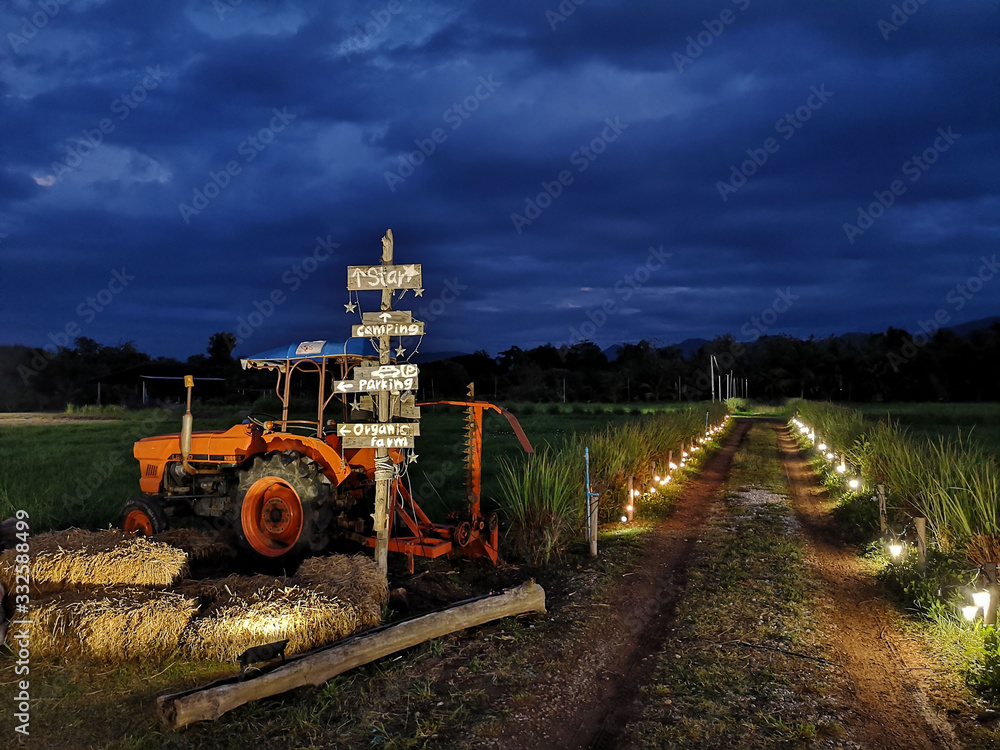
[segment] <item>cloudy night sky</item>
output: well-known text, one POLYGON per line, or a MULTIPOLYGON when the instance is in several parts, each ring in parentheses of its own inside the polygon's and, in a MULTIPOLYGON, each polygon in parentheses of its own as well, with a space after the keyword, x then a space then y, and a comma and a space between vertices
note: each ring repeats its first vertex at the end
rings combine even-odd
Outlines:
MULTIPOLYGON (((0 343, 44 346, 67 329, 109 345, 131 340, 149 354, 184 357, 203 350, 211 333, 243 328, 237 356, 304 339, 342 339, 350 334, 345 266, 379 262, 382 233, 393 228, 397 263, 422 263, 425 294, 397 302, 428 323, 423 351, 489 351, 590 339, 603 346, 646 338, 665 343, 729 333, 745 341, 748 323, 768 309, 769 331, 804 336, 916 327, 943 308, 954 324, 1000 313, 1000 283, 990 266, 1000 235, 1000 4, 997 0, 641 2, 494 2, 185 0, 2 0, 0 4, 0 246, 5 291, 0 298, 0 343)), ((376 308, 378 294, 362 293, 361 307, 376 308)))

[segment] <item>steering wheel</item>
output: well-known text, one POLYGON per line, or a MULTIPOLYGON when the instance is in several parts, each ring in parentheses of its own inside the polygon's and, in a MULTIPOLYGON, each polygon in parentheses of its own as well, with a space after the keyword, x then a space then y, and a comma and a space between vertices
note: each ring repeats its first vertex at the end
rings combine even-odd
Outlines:
POLYGON ((267 429, 266 422, 272 422, 276 421, 276 418, 269 414, 258 412, 250 412, 243 423, 249 422, 258 426, 263 429, 267 429))

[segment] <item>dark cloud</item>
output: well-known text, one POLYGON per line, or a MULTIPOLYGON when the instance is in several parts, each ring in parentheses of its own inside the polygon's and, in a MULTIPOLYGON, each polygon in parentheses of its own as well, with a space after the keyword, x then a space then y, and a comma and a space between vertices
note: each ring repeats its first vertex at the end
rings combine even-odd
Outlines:
MULTIPOLYGON (((797 297, 774 329, 805 336, 913 325, 942 306, 950 288, 972 274, 997 242, 999 12, 997 2, 776 2, 586 3, 278 2, 73 0, 27 38, 22 19, 40 11, 36 2, 12 0, 1 11, 0 104, 6 137, 0 140, 0 249, 7 286, 0 305, 3 343, 40 344, 75 320, 86 335, 111 343, 131 338, 153 354, 186 355, 199 350, 216 330, 232 330, 277 288, 286 299, 245 340, 240 353, 298 340, 347 334, 345 265, 375 262, 386 226, 396 233, 398 259, 423 263, 426 297, 406 300, 429 319, 424 350, 496 349, 590 336, 603 345, 651 336, 666 342, 739 330, 785 290, 797 297), (77 312, 122 267, 136 278, 90 321, 77 312), (898 179, 906 188, 862 233, 844 233, 898 179), (340 244, 332 256, 300 274, 319 242, 340 244), (893 30, 894 5, 915 11, 893 30), (929 149, 934 162, 914 171, 912 160, 929 149), (650 247, 670 256, 649 271, 650 247), (940 128, 958 136, 941 151, 940 128), (610 299, 614 313, 597 313, 610 299)), ((995 292, 982 291, 955 318, 995 315, 995 292)))

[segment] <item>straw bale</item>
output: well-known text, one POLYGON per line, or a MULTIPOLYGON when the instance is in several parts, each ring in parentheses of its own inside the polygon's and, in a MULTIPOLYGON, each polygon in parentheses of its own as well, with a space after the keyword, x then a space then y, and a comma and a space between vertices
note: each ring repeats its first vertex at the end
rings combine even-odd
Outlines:
MULTIPOLYGON (((31 538, 31 580, 37 584, 134 585, 167 585, 179 579, 187 570, 187 555, 180 549, 139 536, 132 536, 116 530, 91 532, 78 529, 44 534, 31 538)), ((15 555, 13 550, 7 550, 0 558, 0 583, 6 585, 14 579, 15 555)))
POLYGON ((284 639, 289 639, 287 654, 299 653, 343 638, 363 628, 363 623, 356 606, 351 603, 323 593, 283 581, 275 581, 248 595, 236 594, 216 604, 206 616, 192 620, 181 636, 181 648, 189 657, 233 661, 248 648, 284 639))
POLYGON ((69 592, 43 598, 30 608, 32 653, 40 655, 80 654, 106 661, 121 661, 129 659, 159 658, 170 654, 176 650, 183 630, 197 611, 197 601, 180 593, 133 588, 107 589, 103 595, 94 596, 94 592, 69 592))
POLYGON ((183 550, 191 562, 198 562, 215 559, 231 559, 236 557, 237 553, 235 548, 221 541, 218 534, 205 532, 197 529, 178 528, 168 530, 155 535, 150 539, 183 550))
POLYGON ((315 557, 304 560, 292 580, 353 603, 358 607, 364 626, 371 627, 380 624, 382 610, 388 602, 389 597, 388 582, 372 558, 361 555, 334 555, 327 557, 315 557))

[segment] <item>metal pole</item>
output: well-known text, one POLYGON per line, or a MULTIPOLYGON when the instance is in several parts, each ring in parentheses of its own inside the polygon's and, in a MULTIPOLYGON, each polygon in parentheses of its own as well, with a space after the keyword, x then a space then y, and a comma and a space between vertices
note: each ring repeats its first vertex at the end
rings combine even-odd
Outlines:
POLYGON ((880 518, 880 532, 884 535, 887 529, 886 514, 886 501, 885 486, 879 483, 878 488, 879 516, 880 518))
POLYGON ((714 355, 710 355, 710 371, 711 393, 711 400, 713 404, 715 401, 715 387, 714 364, 714 355))

